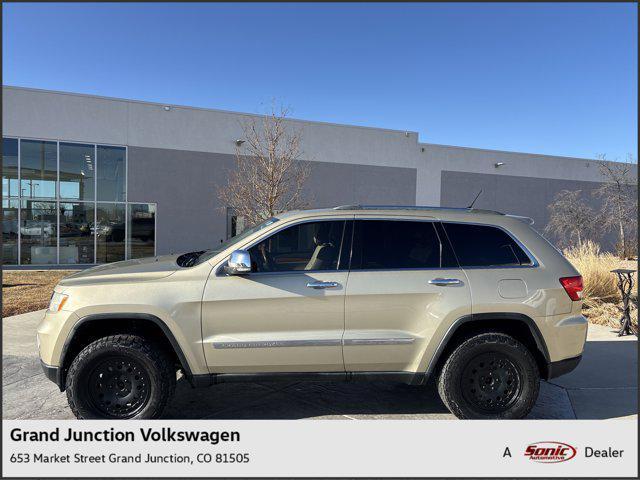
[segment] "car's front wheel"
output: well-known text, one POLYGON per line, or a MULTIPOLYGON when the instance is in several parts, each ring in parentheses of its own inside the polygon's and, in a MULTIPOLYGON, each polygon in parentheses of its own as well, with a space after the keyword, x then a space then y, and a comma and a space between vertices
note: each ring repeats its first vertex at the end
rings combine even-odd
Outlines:
POLYGON ((538 396, 540 375, 537 364, 530 351, 521 342, 504 333, 493 332, 475 335, 458 345, 447 359, 441 371, 438 381, 438 389, 441 399, 453 414, 462 419, 515 419, 525 417, 531 410, 538 396))
POLYGON ((119 334, 101 338, 86 346, 75 358, 71 364, 66 377, 66 390, 69 406, 76 417, 80 419, 146 419, 159 417, 175 390, 176 374, 174 366, 168 354, 160 348, 153 346, 142 337, 129 334, 119 334))

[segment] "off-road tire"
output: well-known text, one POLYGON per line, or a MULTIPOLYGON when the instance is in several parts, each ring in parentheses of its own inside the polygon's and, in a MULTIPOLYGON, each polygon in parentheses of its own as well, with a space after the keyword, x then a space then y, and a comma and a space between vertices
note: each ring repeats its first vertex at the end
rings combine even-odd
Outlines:
POLYGON ((175 391, 176 379, 176 372, 174 364, 168 353, 158 346, 151 343, 142 337, 130 334, 118 334, 104 337, 92 342, 81 351, 73 360, 66 376, 66 391, 69 407, 78 419, 117 419, 121 418, 142 419, 158 418, 162 413, 165 407, 175 391), (141 367, 148 380, 148 398, 138 411, 129 416, 114 416, 106 414, 98 409, 92 402, 89 390, 89 379, 95 366, 111 358, 122 358, 129 359, 141 367))
POLYGON ((438 378, 438 392, 443 402, 454 415, 461 419, 517 419, 525 417, 532 409, 538 396, 540 375, 537 364, 531 352, 520 342, 507 334, 496 332, 488 332, 469 338, 456 347, 446 360, 438 378), (467 385, 463 386, 463 382, 474 383, 470 378, 463 378, 463 372, 468 372, 467 368, 473 368, 472 362, 486 354, 504 356, 510 365, 516 369, 519 376, 519 391, 512 396, 511 403, 501 411, 486 411, 475 403, 469 400, 469 395, 464 388, 471 388, 467 385))

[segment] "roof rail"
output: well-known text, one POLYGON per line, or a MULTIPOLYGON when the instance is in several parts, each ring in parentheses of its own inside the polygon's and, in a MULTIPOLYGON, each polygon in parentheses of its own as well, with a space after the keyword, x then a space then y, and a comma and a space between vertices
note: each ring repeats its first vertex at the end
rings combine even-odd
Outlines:
POLYGON ((477 209, 465 207, 452 207, 430 206, 402 205, 343 205, 339 206, 333 207, 334 210, 434 210, 455 211, 459 211, 481 213, 492 213, 502 215, 506 215, 503 213, 498 211, 482 209, 477 209))
POLYGON ((506 214, 507 217, 514 218, 522 221, 530 225, 533 225, 535 222, 533 218, 524 216, 514 215, 510 214, 506 214))

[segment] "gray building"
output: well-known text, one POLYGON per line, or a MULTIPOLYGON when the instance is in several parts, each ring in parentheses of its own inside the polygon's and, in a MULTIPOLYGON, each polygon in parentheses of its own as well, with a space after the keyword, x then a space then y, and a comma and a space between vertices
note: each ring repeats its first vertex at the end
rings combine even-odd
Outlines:
MULTIPOLYGON (((242 123, 251 115, 233 112, 3 86, 3 265, 84 265, 152 255, 209 248, 232 234, 226 206, 220 204, 215 191, 235 165, 235 141, 242 136, 242 123)), ((296 120, 290 122, 302 130, 304 160, 311 162, 311 174, 307 186, 312 204, 319 207, 353 203, 452 206, 467 206, 481 188, 483 192, 475 206, 532 217, 540 230, 548 220, 547 206, 560 189, 592 191, 602 180, 595 160, 468 148, 422 143, 415 132, 296 120)))

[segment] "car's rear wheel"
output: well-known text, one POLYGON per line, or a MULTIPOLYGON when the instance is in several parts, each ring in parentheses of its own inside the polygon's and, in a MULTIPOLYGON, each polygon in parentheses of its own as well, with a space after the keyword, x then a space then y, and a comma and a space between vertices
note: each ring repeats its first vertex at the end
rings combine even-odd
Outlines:
POLYGON ((515 419, 525 417, 531 410, 538 396, 540 375, 537 364, 532 354, 521 342, 506 334, 495 332, 476 335, 468 339, 455 348, 444 364, 438 380, 438 389, 441 399, 453 414, 462 419, 515 419))
POLYGON ((78 419, 143 419, 159 417, 174 391, 176 379, 176 372, 170 357, 166 352, 136 335, 121 334, 101 338, 86 346, 74 359, 67 374, 66 387, 68 401, 71 409, 78 419))

